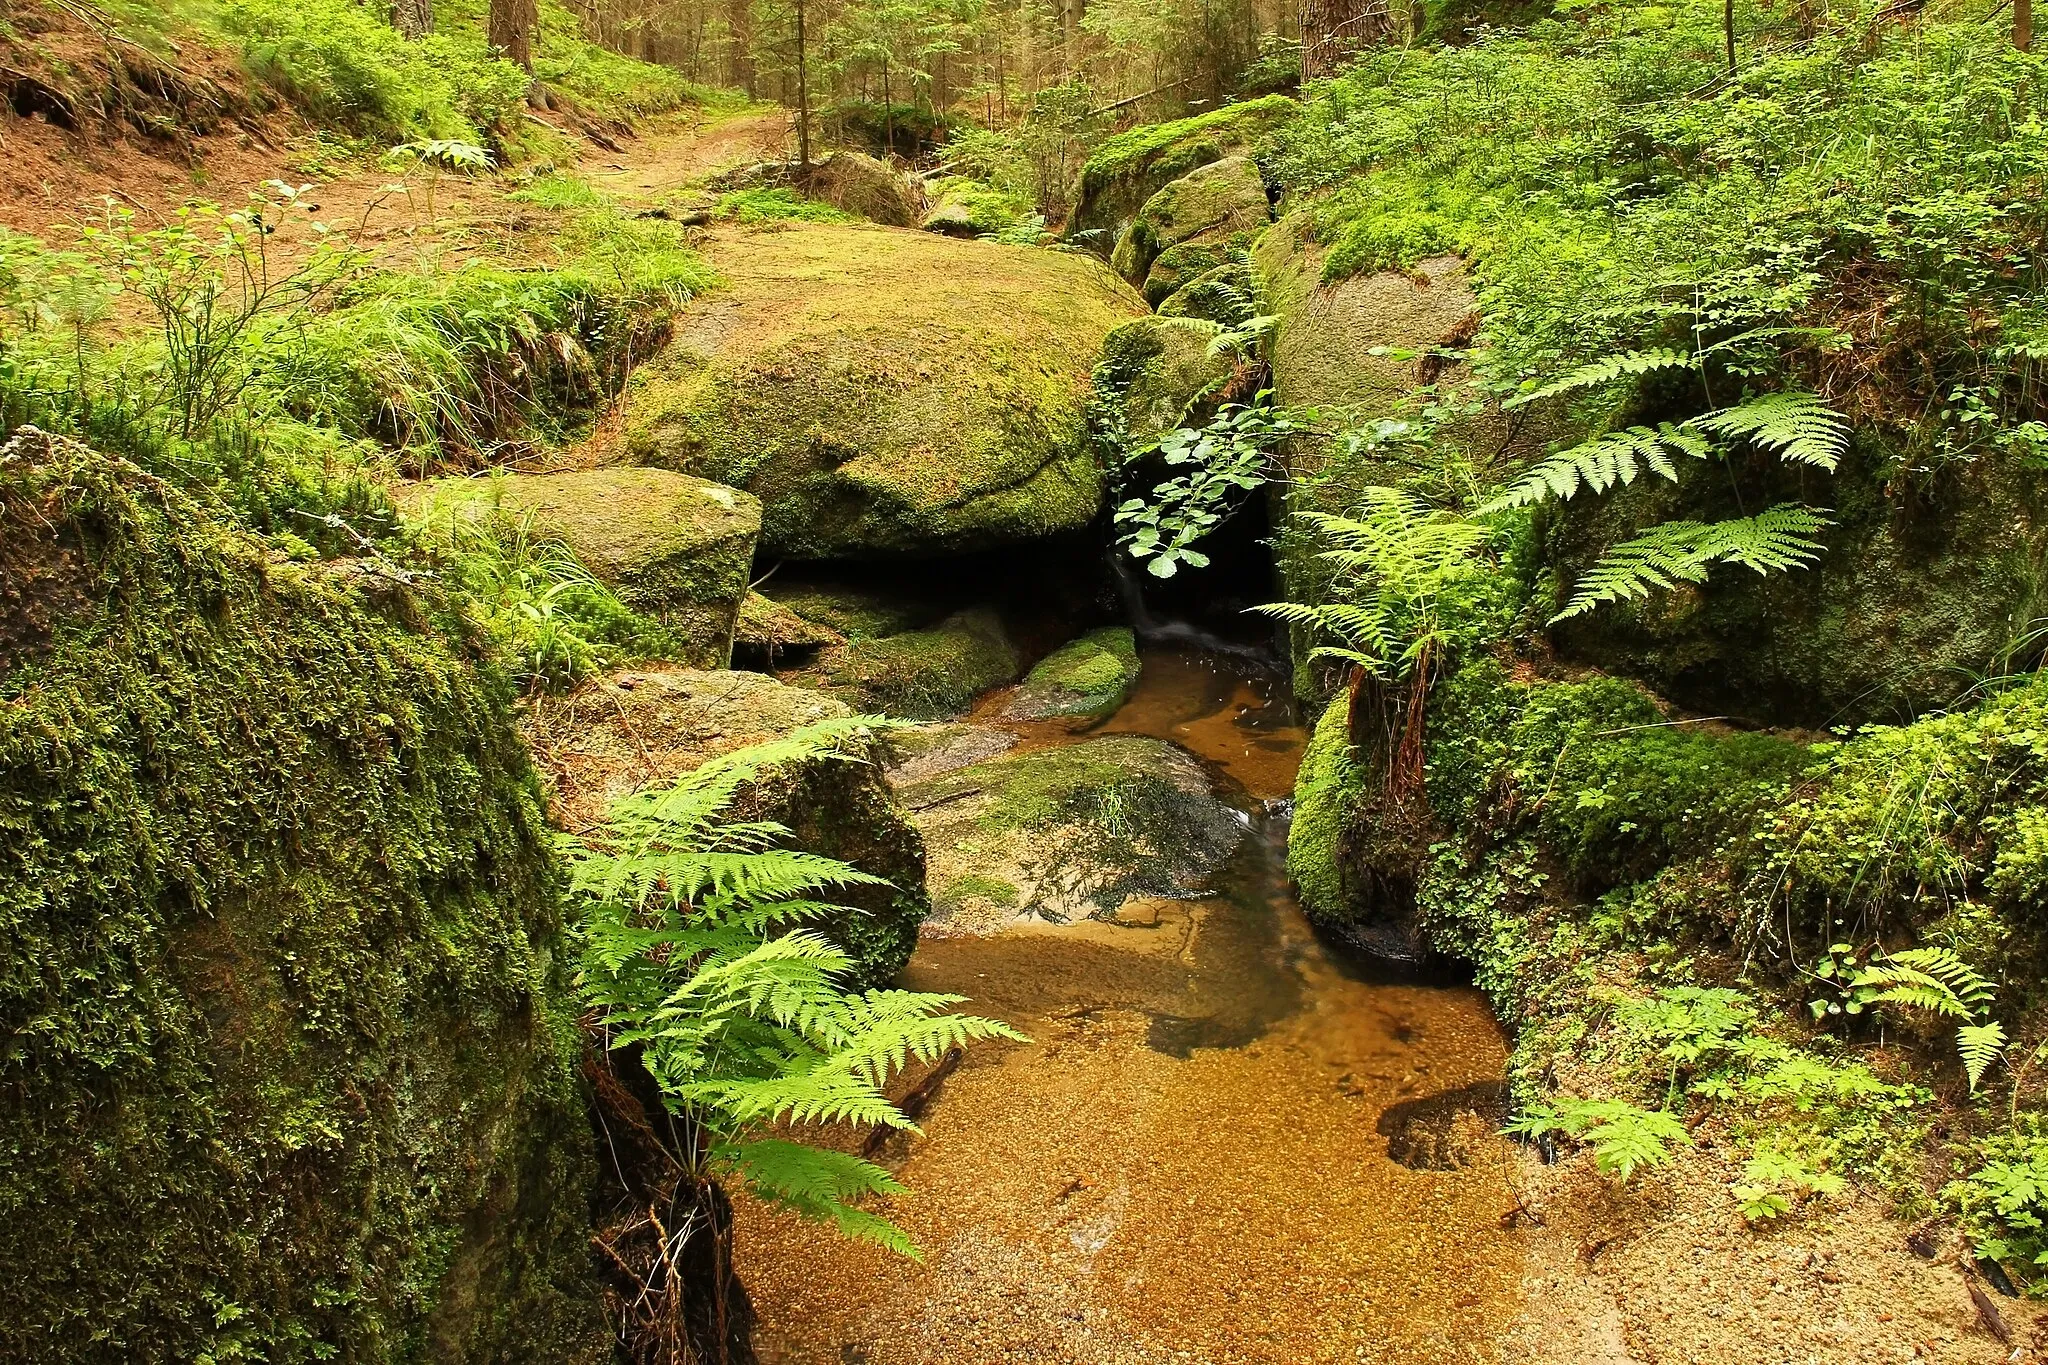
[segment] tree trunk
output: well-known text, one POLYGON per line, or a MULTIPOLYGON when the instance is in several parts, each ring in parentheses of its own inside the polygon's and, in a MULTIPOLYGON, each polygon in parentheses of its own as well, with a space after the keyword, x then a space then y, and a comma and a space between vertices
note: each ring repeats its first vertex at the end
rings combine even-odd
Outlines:
POLYGON ((1391 8, 1388 0, 1298 0, 1298 17, 1302 43, 1303 80, 1313 80, 1333 75, 1361 50, 1384 39, 1391 26, 1391 8))
POLYGON ((407 39, 418 39, 432 33, 434 26, 432 0, 395 0, 392 11, 393 24, 407 39))
POLYGON ((2032 29, 2031 0, 2014 0, 2013 44, 2019 50, 2025 52, 2031 50, 2032 29))
POLYGON ((489 44, 500 51, 506 59, 514 62, 530 73, 532 69, 532 36, 538 19, 537 0, 490 0, 487 35, 489 44))
POLYGON ((811 163, 810 126, 810 109, 806 39, 806 0, 795 0, 795 20, 799 158, 800 175, 807 180, 811 163))

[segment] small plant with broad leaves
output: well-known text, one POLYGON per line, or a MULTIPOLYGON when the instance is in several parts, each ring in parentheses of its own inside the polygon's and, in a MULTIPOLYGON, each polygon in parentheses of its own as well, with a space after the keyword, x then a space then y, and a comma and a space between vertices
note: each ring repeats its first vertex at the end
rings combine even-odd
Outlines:
POLYGON ((732 820, 726 812, 766 770, 795 762, 865 762, 868 737, 886 721, 857 716, 825 721, 704 765, 670 787, 642 792, 615 805, 602 832, 589 842, 566 842, 581 948, 578 983, 602 1046, 638 1064, 658 1092, 674 1140, 661 1144, 680 1180, 715 1183, 736 1178, 757 1196, 909 1257, 918 1255, 906 1233, 859 1201, 901 1191, 886 1170, 853 1154, 791 1140, 780 1125, 849 1123, 913 1129, 883 1088, 911 1059, 929 1063, 974 1040, 1022 1037, 995 1020, 952 1012, 961 997, 891 989, 856 992, 843 984, 853 960, 814 927, 827 916, 855 913, 826 900, 831 889, 880 881, 847 864, 788 846, 789 830, 772 822, 732 820))
POLYGON ((1154 453, 1168 468, 1184 471, 1154 486, 1148 496, 1126 499, 1114 511, 1120 542, 1131 557, 1146 562, 1149 572, 1160 578, 1172 577, 1182 566, 1205 567, 1210 559, 1194 547, 1243 506, 1246 496, 1276 476, 1275 447, 1301 427, 1299 418, 1270 404, 1270 391, 1261 391, 1250 404, 1224 404, 1212 421, 1200 428, 1176 428, 1126 457, 1126 470, 1154 453))
POLYGON ((2048 1133, 2038 1112, 2018 1115, 2012 1130, 1982 1138, 1974 1149, 1980 1165, 1944 1188, 1943 1199, 1957 1213, 1977 1255, 2004 1268, 2009 1276, 2035 1297, 2048 1297, 2048 1133))

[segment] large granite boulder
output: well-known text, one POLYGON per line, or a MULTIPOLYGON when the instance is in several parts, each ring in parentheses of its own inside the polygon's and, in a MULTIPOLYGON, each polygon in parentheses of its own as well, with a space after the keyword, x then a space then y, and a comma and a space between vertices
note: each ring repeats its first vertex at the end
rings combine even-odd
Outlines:
POLYGON ((662 469, 613 467, 548 474, 502 474, 480 479, 447 478, 403 490, 401 499, 432 531, 441 517, 530 519, 535 530, 558 537, 595 576, 615 590, 626 605, 663 623, 677 639, 683 662, 716 669, 728 665, 761 521, 761 505, 753 496, 724 485, 662 469))
POLYGON ((633 459, 743 487, 763 500, 762 548, 795 559, 865 559, 949 554, 1022 542, 1085 527, 1098 512, 1103 484, 1084 432, 1090 367, 1106 333, 1144 308, 1128 288, 1089 256, 851 225, 811 225, 798 230, 731 234, 715 241, 709 254, 726 285, 692 305, 668 348, 636 373, 628 390, 627 445, 633 459))
POLYGON ((1286 95, 1272 95, 1242 103, 1226 105, 1181 120, 1138 127, 1104 140, 1089 157, 1079 176, 1066 235, 1108 255, 1123 230, 1156 192, 1190 172, 1252 147, 1259 139, 1293 117, 1300 106, 1286 95))
POLYGON ((1121 424, 1122 430, 1112 434, 1119 444, 1131 449, 1183 424, 1200 424, 1203 402, 1219 392, 1234 371, 1231 357, 1210 350, 1216 328, 1199 319, 1152 317, 1133 320, 1108 335, 1095 374, 1099 397, 1099 419, 1121 424))
MULTIPOLYGON (((551 781, 555 822, 575 833, 598 825, 612 802, 650 785, 672 783, 710 760, 816 722, 852 714, 844 703, 816 691, 786 685, 763 674, 662 667, 619 672, 590 682, 545 710, 530 715, 528 725, 536 756, 551 781)), ((852 758, 818 759, 765 774, 744 791, 732 811, 736 819, 769 819, 791 829, 793 845, 844 861, 889 881, 890 885, 839 888, 832 895, 856 912, 826 921, 823 929, 857 959, 864 984, 884 984, 907 962, 926 911, 924 845, 881 774, 878 748, 870 746, 852 758)))
POLYGON ((1206 165, 1165 186, 1148 199, 1114 249, 1110 264, 1156 306, 1191 279, 1228 263, 1230 247, 1244 248, 1271 219, 1266 188, 1256 165, 1249 156, 1237 155, 1206 165))

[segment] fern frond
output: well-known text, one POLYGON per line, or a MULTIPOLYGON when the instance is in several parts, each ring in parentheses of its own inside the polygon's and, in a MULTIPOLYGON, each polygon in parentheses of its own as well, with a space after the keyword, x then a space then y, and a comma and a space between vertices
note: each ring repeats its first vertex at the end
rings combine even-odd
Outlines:
POLYGON ((1517 407, 1565 392, 1595 386, 1623 376, 1639 375, 1662 369, 1689 367, 1696 362, 1691 352, 1660 348, 1607 356, 1584 365, 1533 391, 1510 398, 1503 403, 1504 408, 1517 407))
POLYGON ((1848 448, 1849 430, 1847 419, 1812 393, 1782 391, 1691 419, 1689 425, 1711 434, 1746 439, 1757 445, 1775 450, 1785 459, 1833 471, 1848 448))
POLYGON ((873 1243, 912 1260, 923 1259, 906 1232, 889 1220, 853 1206, 851 1201, 865 1196, 901 1194, 906 1189, 883 1168, 850 1154, 777 1139, 757 1139, 722 1149, 718 1157, 741 1177, 756 1197, 781 1205, 817 1221, 830 1221, 843 1236, 873 1243))
POLYGON ((1587 613, 1603 603, 1644 598, 1655 589, 1668 589, 1680 582, 1703 583, 1713 565, 1729 562, 1763 574, 1808 566, 1825 548, 1812 537, 1832 523, 1815 510, 1787 504, 1744 518, 1710 524, 1688 521, 1663 522, 1614 547, 1576 580, 1572 597, 1550 624, 1587 613))
POLYGON ((1998 1022, 1991 1021, 1981 1024, 1962 1025, 1957 1032, 1958 1048, 1966 1069, 1970 1088, 1973 1093, 1978 1089, 1984 1075, 2003 1052, 2007 1041, 2006 1033, 1998 1022))
POLYGON ((1969 1013, 1975 1014, 1988 1007, 1995 995, 1995 986, 1950 949, 1936 946, 1923 946, 1888 954, 1884 961, 1923 973, 1941 983, 1969 1013))
POLYGON ((1679 476, 1670 455, 1677 454, 1704 460, 1711 452, 1711 445, 1701 436, 1667 422, 1656 427, 1639 426, 1598 436, 1539 462, 1492 500, 1477 509, 1475 515, 1485 515, 1554 498, 1568 500, 1583 488, 1602 494, 1612 487, 1631 484, 1643 468, 1674 483, 1679 476))

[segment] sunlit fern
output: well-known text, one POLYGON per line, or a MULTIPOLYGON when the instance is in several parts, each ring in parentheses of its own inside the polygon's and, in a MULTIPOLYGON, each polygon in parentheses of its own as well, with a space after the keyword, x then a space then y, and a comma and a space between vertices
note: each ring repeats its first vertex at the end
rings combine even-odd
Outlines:
POLYGON ((1732 563, 1764 574, 1808 566, 1825 548, 1812 537, 1833 523, 1814 509, 1787 504, 1748 517, 1713 523, 1674 521, 1656 524, 1637 536, 1616 545, 1576 579, 1570 600, 1551 620, 1551 624, 1587 613, 1602 604, 1644 598, 1654 590, 1705 581, 1712 566, 1732 563))

